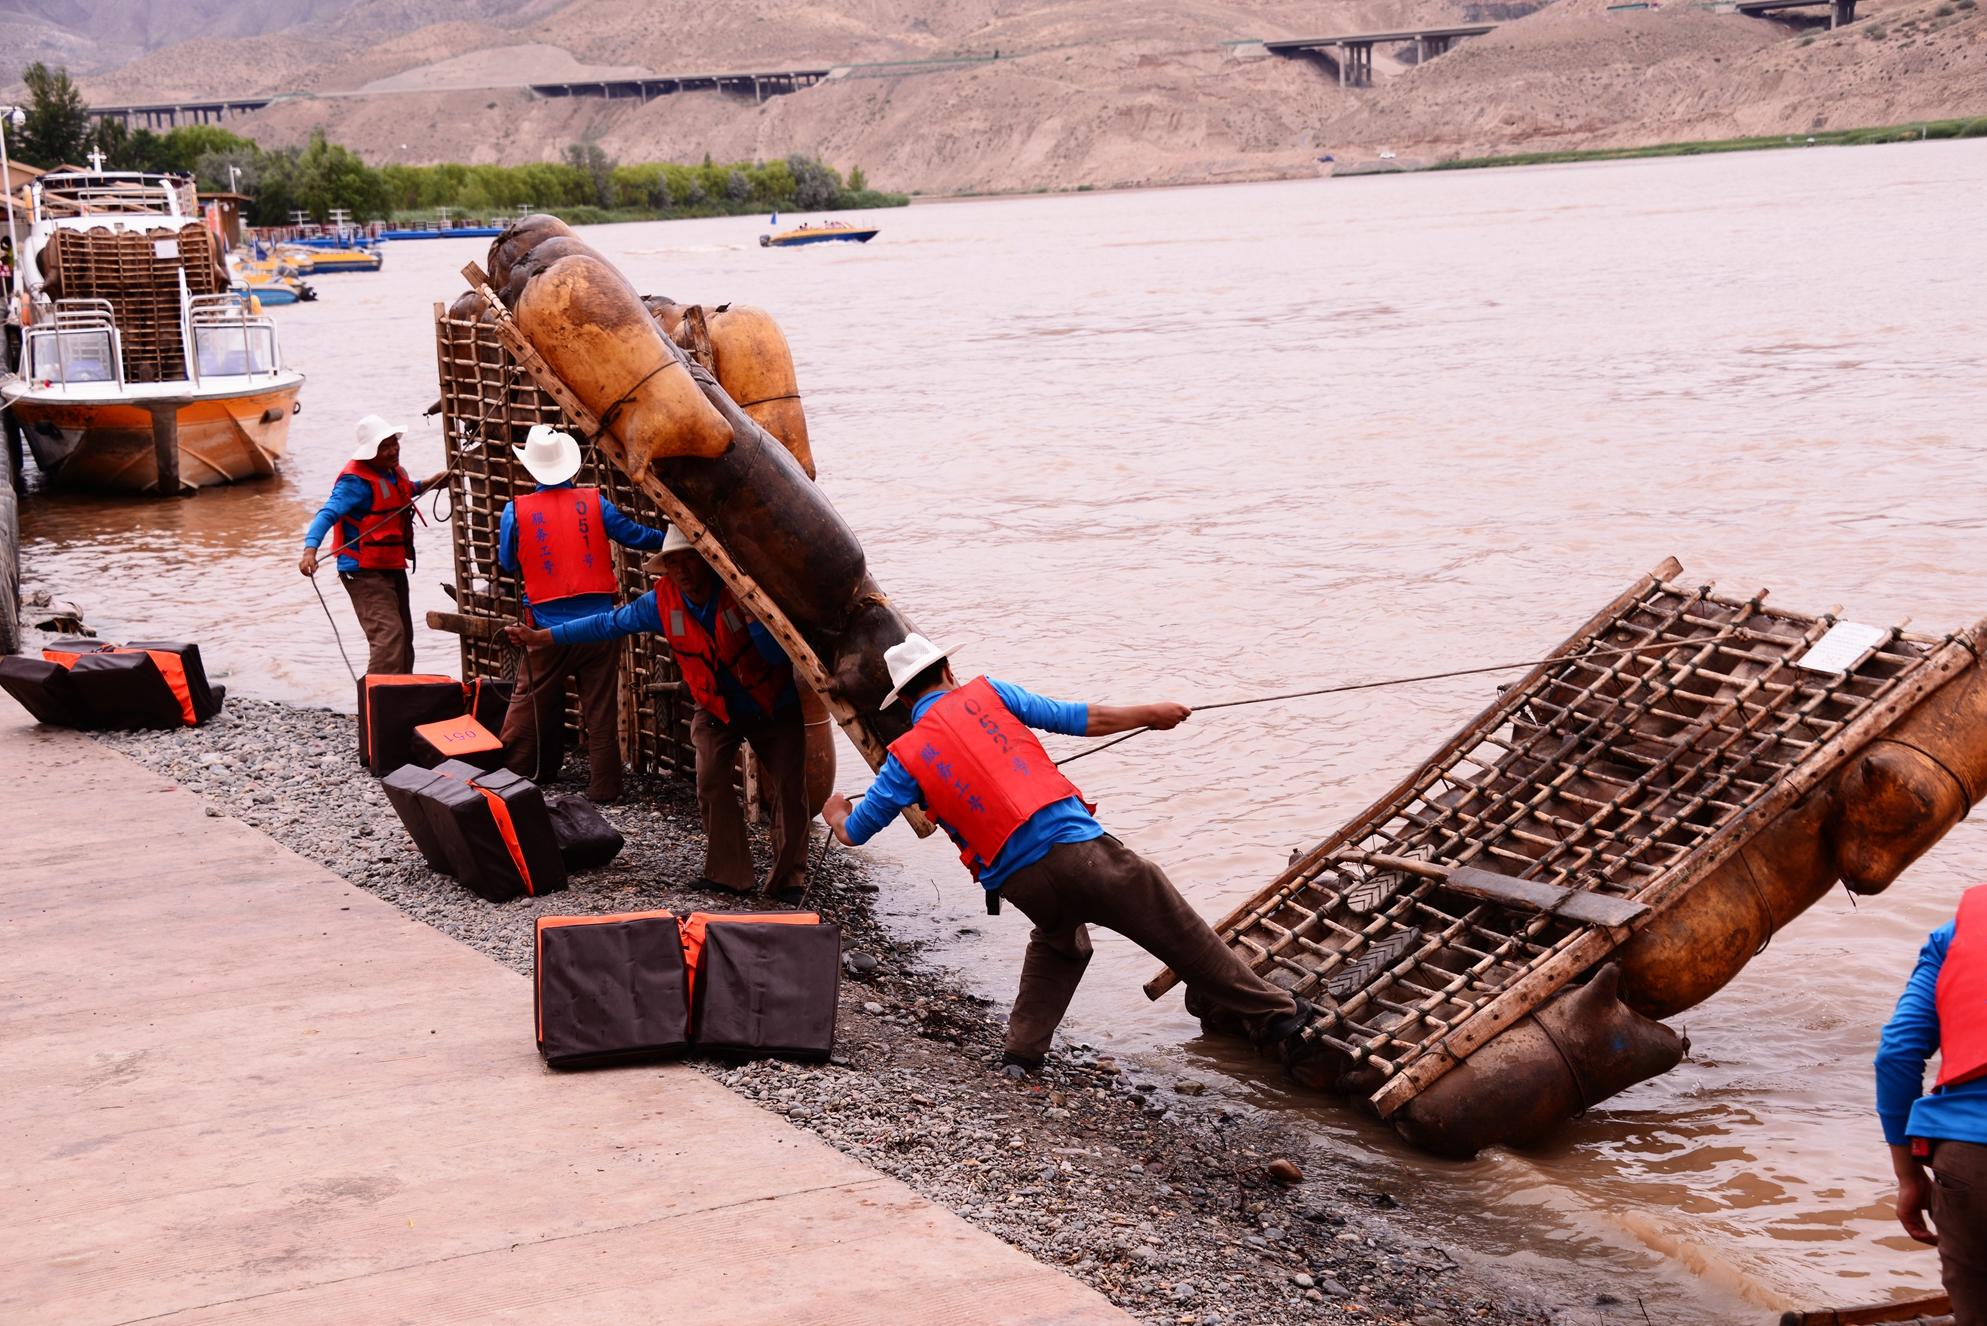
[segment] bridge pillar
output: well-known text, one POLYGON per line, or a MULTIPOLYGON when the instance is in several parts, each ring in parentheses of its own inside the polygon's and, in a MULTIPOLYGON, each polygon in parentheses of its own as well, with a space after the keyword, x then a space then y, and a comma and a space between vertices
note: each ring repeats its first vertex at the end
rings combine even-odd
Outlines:
POLYGON ((1855 21, 1855 12, 1856 0, 1834 0, 1831 5, 1830 22, 1831 30, 1841 26, 1845 26, 1855 21))

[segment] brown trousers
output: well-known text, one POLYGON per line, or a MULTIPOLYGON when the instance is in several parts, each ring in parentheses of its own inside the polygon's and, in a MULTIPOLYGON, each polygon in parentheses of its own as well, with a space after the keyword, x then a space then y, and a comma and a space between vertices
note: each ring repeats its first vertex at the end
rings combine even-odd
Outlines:
POLYGON ((766 886, 773 891, 805 886, 810 818, 805 803, 805 727, 800 709, 796 705, 751 725, 726 725, 699 707, 691 721, 691 739, 695 751, 697 796, 707 843, 704 877, 718 884, 741 891, 752 889, 755 874, 741 801, 734 773, 739 745, 748 743, 758 759, 770 815, 770 836, 775 858, 766 886))
POLYGON ((1042 859, 1009 875, 998 892, 1034 923, 1008 1028, 1005 1049, 1029 1060, 1047 1055, 1054 1031, 1065 1014, 1093 951, 1085 923, 1097 923, 1130 939, 1165 964, 1208 1001, 1238 1013, 1252 1032, 1296 1007, 1293 996, 1258 977, 1207 925, 1160 869, 1107 834, 1085 842, 1056 844, 1042 859))
POLYGON ((368 674, 407 674, 413 671, 414 653, 408 574, 404 571, 363 570, 339 575, 369 646, 368 674))
POLYGON ((1987 1326, 1987 1145, 1951 1140, 1935 1142, 1930 1164, 1933 1184, 1931 1214, 1938 1241, 1944 1287, 1951 1298, 1956 1326, 1987 1326))
POLYGON ((520 662, 501 734, 507 768, 543 784, 557 777, 564 759, 566 678, 576 678, 589 760, 588 798, 597 802, 616 800, 622 793, 624 772, 619 745, 619 643, 529 646, 520 662))

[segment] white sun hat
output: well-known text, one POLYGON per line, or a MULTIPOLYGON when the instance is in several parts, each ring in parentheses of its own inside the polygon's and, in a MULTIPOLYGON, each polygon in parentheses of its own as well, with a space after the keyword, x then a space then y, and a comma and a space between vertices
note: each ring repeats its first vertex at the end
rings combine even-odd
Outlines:
POLYGON ((390 423, 377 414, 369 414, 359 419, 356 426, 356 449, 353 454, 353 459, 362 461, 374 459, 381 444, 390 439, 401 435, 404 430, 398 425, 390 423))
POLYGON ((666 527, 665 540, 659 552, 662 557, 681 552, 697 552, 696 546, 672 523, 666 527))
POLYGON ((932 665, 948 658, 952 651, 949 647, 942 650, 921 634, 911 633, 905 640, 886 649, 883 659, 893 687, 882 699, 880 707, 886 708, 899 700, 902 689, 916 677, 932 665))
POLYGON ((543 423, 531 426, 524 445, 513 447, 513 454, 538 483, 549 486, 568 482, 578 473, 583 460, 578 443, 570 434, 543 423))

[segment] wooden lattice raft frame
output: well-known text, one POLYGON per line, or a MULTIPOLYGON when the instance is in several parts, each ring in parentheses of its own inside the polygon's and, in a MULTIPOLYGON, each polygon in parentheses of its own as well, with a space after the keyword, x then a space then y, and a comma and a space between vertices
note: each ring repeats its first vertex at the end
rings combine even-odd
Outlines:
POLYGON ((125 380, 134 383, 181 381, 187 377, 182 312, 181 275, 185 277, 186 293, 193 296, 222 293, 226 280, 212 234, 195 221, 176 227, 168 223, 143 232, 105 227, 56 230, 44 258, 51 291, 64 300, 100 298, 109 302, 120 336, 125 380))
MULTIPOLYGON (((1359 1089, 1382 1116, 1391 1116, 1487 1043, 1602 963, 1934 691, 1977 663, 1980 630, 1938 638, 1891 629, 1839 674, 1796 666, 1837 619, 1794 613, 1680 582, 1681 566, 1671 560, 1629 588, 1552 653, 1563 660, 1533 668, 1399 784, 1217 924, 1216 930, 1260 975, 1299 994, 1329 993, 1338 1007, 1307 1034, 1356 1070, 1359 1089), (1643 645, 1657 649, 1580 659, 1643 645)), ((1176 981, 1165 971, 1146 986, 1155 999, 1176 981)))
MULTIPOLYGON (((449 467, 456 612, 429 614, 429 624, 460 634, 463 677, 512 677, 517 655, 499 633, 501 626, 523 616, 515 578, 498 570, 498 527, 505 504, 536 486, 512 454, 534 424, 546 423, 583 435, 584 424, 524 373, 489 321, 454 316, 439 302, 434 309, 442 424, 449 467)), ((638 772, 688 776, 695 768, 687 727, 693 710, 667 646, 658 635, 631 636, 621 653, 621 752, 638 772)), ((601 488, 603 495, 636 522, 658 528, 667 519, 640 489, 590 448, 576 482, 601 488)), ((615 546, 616 572, 624 598, 633 598, 651 587, 639 567, 643 556, 615 546)), ((580 722, 576 699, 569 696, 568 724, 577 731, 580 722)))
MULTIPOLYGON (((556 422, 584 440, 588 473, 617 505, 645 524, 673 523, 745 608, 765 626, 789 656, 797 683, 812 690, 872 769, 880 766, 888 749, 853 707, 836 695, 820 657, 769 595, 739 567, 697 515, 651 475, 631 480, 620 462, 621 444, 525 339, 477 263, 461 270, 487 316, 472 321, 435 306, 445 425, 452 463, 460 453, 467 469, 481 475, 456 527, 473 531, 457 544, 457 614, 430 614, 430 624, 462 632, 465 676, 503 649, 499 629, 519 608, 515 595, 495 575, 496 528, 503 506, 527 481, 507 452, 536 422, 556 422), (451 381, 458 387, 453 408, 448 397, 451 381), (472 651, 473 637, 488 646, 472 651)), ((624 664, 624 695, 641 697, 623 708, 623 753, 639 767, 694 770, 687 734, 690 702, 660 639, 637 636, 624 664), (669 748, 668 766, 651 753, 669 748)), ((638 594, 649 587, 616 550, 624 591, 638 594)), ((921 837, 936 830, 929 818, 913 807, 904 817, 921 837)), ((468 485, 458 479, 455 488, 467 495, 468 485)))

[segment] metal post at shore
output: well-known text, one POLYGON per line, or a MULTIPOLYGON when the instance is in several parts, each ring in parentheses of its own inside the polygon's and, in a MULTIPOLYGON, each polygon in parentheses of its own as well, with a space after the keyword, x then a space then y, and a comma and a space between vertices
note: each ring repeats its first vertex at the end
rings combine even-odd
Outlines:
MULTIPOLYGON (((14 210, 14 185, 6 142, 8 128, 24 126, 26 115, 19 105, 0 106, 0 177, 4 177, 8 233, 11 255, 10 264, 11 270, 18 271, 22 252, 16 226, 14 210)), ((11 296, 11 290, 5 293, 11 296)))

